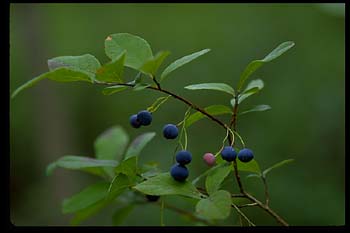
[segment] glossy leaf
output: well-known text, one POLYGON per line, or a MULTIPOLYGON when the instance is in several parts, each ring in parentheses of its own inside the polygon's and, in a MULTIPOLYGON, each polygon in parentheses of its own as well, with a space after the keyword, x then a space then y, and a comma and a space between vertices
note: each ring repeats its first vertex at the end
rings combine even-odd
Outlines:
POLYGON ((114 172, 117 176, 120 172, 121 173, 127 176, 132 183, 135 179, 137 171, 137 157, 135 156, 129 158, 124 160, 115 168, 114 172))
POLYGON ((252 112, 263 111, 269 110, 272 108, 268 105, 258 105, 252 108, 252 109, 241 112, 239 115, 241 115, 252 112))
POLYGON ((47 166, 46 173, 47 175, 51 175, 54 169, 59 168, 57 167, 73 170, 79 170, 94 174, 95 175, 104 176, 103 168, 106 167, 110 167, 112 168, 117 166, 118 162, 114 160, 99 160, 87 157, 68 155, 62 157, 56 161, 52 163, 47 166))
POLYGON ((266 176, 270 171, 274 169, 282 166, 292 162, 295 160, 293 159, 287 159, 275 164, 272 166, 264 170, 262 174, 263 174, 263 177, 267 177, 266 176))
POLYGON ((150 85, 151 87, 151 84, 143 83, 139 83, 135 85, 133 89, 135 91, 140 91, 145 89, 149 87, 150 85))
POLYGON ((94 143, 95 152, 96 158, 101 159, 116 160, 120 160, 129 141, 129 137, 125 130, 122 127, 118 126, 114 126, 105 131, 100 135, 97 138, 94 143))
POLYGON ((260 60, 255 60, 250 63, 241 74, 237 89, 239 92, 243 86, 245 81, 249 78, 249 76, 265 63, 270 62, 284 53, 294 46, 294 42, 290 41, 288 41, 281 44, 277 47, 264 58, 260 60))
POLYGON ((162 173, 151 178, 133 187, 135 189, 145 194, 162 196, 163 195, 180 195, 189 197, 199 199, 201 198, 201 194, 189 181, 181 182, 175 181, 171 176, 169 172, 165 172, 167 173, 162 173))
POLYGON ((220 188, 220 186, 224 180, 230 173, 233 169, 231 163, 223 163, 225 164, 220 164, 216 166, 216 168, 211 171, 208 175, 205 182, 206 189, 209 194, 210 195, 215 192, 220 188))
MULTIPOLYGON (((99 212, 105 207, 107 206, 118 196, 129 186, 129 184, 127 176, 120 174, 115 180, 111 189, 109 191, 109 187, 107 187, 106 194, 103 198, 91 205, 87 207, 76 212, 75 211, 75 216, 72 218, 71 223, 73 225, 77 225, 83 221, 91 217, 99 212)), ((111 186, 108 184, 107 182, 108 186, 111 186)))
POLYGON ((151 48, 147 41, 142 38, 138 36, 127 33, 116 33, 118 34, 113 34, 107 37, 105 41, 105 50, 106 54, 109 58, 113 60, 120 56, 125 50, 126 52, 125 66, 138 70, 144 63, 153 58, 153 56, 151 48))
POLYGON ((167 77, 170 73, 184 65, 192 61, 210 51, 210 49, 206 49, 199 51, 183 57, 173 62, 167 67, 165 69, 162 73, 160 78, 160 82, 161 81, 167 77))
POLYGON ((73 70, 68 68, 59 68, 55 70, 50 72, 45 73, 33 79, 28 81, 19 87, 12 93, 11 98, 14 98, 17 94, 26 89, 33 86, 38 82, 44 79, 48 79, 59 82, 66 82, 81 81, 92 82, 92 80, 88 73, 86 72, 73 70))
POLYGON ((110 62, 99 68, 96 72, 96 79, 100 81, 109 82, 123 82, 123 75, 125 59, 126 55, 124 51, 118 58, 113 61, 110 62))
POLYGON ((185 89, 194 90, 213 90, 220 91, 233 95, 235 94, 234 89, 230 86, 224 83, 203 83, 199 84, 195 84, 184 87, 185 89))
MULTIPOLYGON (((240 94, 238 100, 239 104, 243 102, 244 100, 250 96, 259 92, 264 86, 264 84, 262 80, 260 79, 255 79, 257 80, 252 80, 247 86, 245 90, 240 94)), ((234 99, 231 100, 231 105, 234 106, 234 99)))
POLYGON ((107 87, 103 89, 102 93, 105 95, 111 95, 115 93, 123 91, 129 88, 127 86, 119 85, 114 85, 116 86, 107 87))
POLYGON ((84 72, 92 79, 90 80, 94 80, 96 71, 101 67, 101 65, 99 61, 92 55, 88 54, 83 54, 85 55, 77 56, 62 56, 53 58, 48 60, 48 67, 50 71, 56 70, 58 68, 67 68, 76 71, 84 72))
POLYGON ((109 186, 109 182, 102 182, 90 186, 78 193, 69 198, 68 198, 63 201, 62 212, 65 213, 72 213, 82 209, 86 208, 91 205, 92 205, 106 197, 109 186))
MULTIPOLYGON (((231 114, 232 114, 232 110, 228 107, 223 105, 213 105, 205 108, 205 111, 214 116, 216 115, 231 114)), ((192 114, 186 119, 186 127, 188 127, 194 123, 206 117, 205 115, 200 112, 196 112, 192 114)))
POLYGON ((196 210, 197 214, 206 219, 210 220, 221 219, 225 219, 229 217, 231 210, 231 197, 230 193, 224 190, 220 190, 210 195, 209 198, 203 199, 198 202, 196 206, 196 210))
POLYGON ((240 161, 240 160, 237 159, 236 162, 237 160, 237 165, 238 171, 242 171, 251 172, 255 173, 260 174, 261 172, 260 168, 256 160, 254 160, 254 159, 249 162, 245 163, 240 161))
POLYGON ((140 70, 143 72, 152 76, 155 76, 157 71, 165 59, 170 53, 169 51, 160 51, 155 57, 149 60, 143 64, 140 70))
POLYGON ((138 156, 141 152, 144 147, 153 139, 156 134, 155 132, 149 132, 140 135, 133 140, 133 141, 129 146, 125 154, 125 159, 129 158, 133 156, 138 156))

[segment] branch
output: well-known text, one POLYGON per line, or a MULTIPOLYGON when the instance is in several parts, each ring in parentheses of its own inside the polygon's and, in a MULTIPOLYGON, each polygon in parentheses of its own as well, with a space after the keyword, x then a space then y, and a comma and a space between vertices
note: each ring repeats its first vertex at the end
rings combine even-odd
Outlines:
MULTIPOLYGON (((244 190, 238 173, 237 164, 236 160, 233 161, 234 170, 234 174, 236 178, 241 194, 238 196, 250 199, 253 202, 257 203, 258 206, 267 212, 272 216, 280 223, 285 226, 289 226, 287 222, 270 208, 270 207, 264 204, 258 200, 253 196, 245 191, 244 190)), ((181 101, 192 108, 200 112, 218 124, 222 127, 227 131, 229 128, 226 124, 222 122, 218 119, 211 115, 203 109, 193 104, 189 101, 180 96, 177 95, 167 90, 160 88, 160 85, 157 85, 157 87, 151 86, 147 87, 147 88, 165 93, 172 96, 172 97, 181 101)), ((208 225, 208 222, 193 215, 192 214, 173 206, 167 204, 165 207, 184 214, 185 213, 192 218, 194 218, 208 225)), ((94 83, 97 84, 111 86, 117 85, 124 86, 133 87, 136 85, 125 83, 115 83, 101 82, 99 81, 94 83)), ((233 118, 232 126, 235 131, 237 119, 238 104, 238 101, 237 101, 234 108, 233 118)), ((228 139, 230 144, 232 144, 232 136, 231 133, 228 139)), ((238 94, 237 92, 236 100, 238 100, 238 94)))
POLYGON ((276 219, 276 221, 283 225, 284 226, 289 226, 289 225, 285 220, 272 210, 269 206, 265 205, 250 194, 246 192, 244 193, 246 196, 246 197, 252 201, 258 204, 260 208, 261 208, 267 212, 276 219))
POLYGON ((265 195, 265 205, 268 206, 269 204, 269 198, 270 200, 268 189, 266 178, 263 176, 262 175, 263 185, 264 183, 265 195))
MULTIPOLYGON (((157 87, 151 86, 147 87, 147 89, 150 89, 162 92, 172 96, 172 97, 181 101, 192 108, 200 112, 218 124, 226 130, 227 130, 228 126, 215 117, 210 114, 200 107, 193 104, 189 101, 180 96, 177 95, 167 90, 160 88, 160 85, 157 85, 157 87)), ((95 84, 98 84, 110 86, 118 85, 123 86, 133 87, 136 85, 124 83, 115 83, 99 82, 95 82, 95 84)))

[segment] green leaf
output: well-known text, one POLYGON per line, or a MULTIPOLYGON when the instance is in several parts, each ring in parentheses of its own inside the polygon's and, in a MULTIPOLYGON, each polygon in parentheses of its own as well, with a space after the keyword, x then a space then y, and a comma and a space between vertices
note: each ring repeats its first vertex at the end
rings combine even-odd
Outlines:
POLYGON ((156 134, 155 132, 150 132, 142 134, 135 138, 128 148, 125 155, 125 159, 129 158, 133 156, 138 156, 141 152, 144 147, 153 139, 156 134))
POLYGON ((255 173, 260 174, 261 172, 260 168, 256 160, 254 160, 254 159, 249 162, 245 163, 240 161, 240 160, 237 159, 236 162, 237 160, 237 167, 239 171, 244 171, 251 172, 255 173))
POLYGON ((252 109, 241 112, 239 115, 241 115, 252 112, 263 111, 269 110, 272 108, 268 105, 258 105, 252 108, 252 109))
MULTIPOLYGON (((238 103, 240 104, 244 100, 250 96, 254 94, 259 92, 264 86, 264 84, 262 80, 260 79, 255 79, 257 80, 252 80, 247 86, 245 90, 239 95, 238 103)), ((232 106, 234 106, 234 99, 232 99, 231 102, 232 106)))
POLYGON ((149 87, 150 85, 151 87, 151 84, 143 83, 139 83, 135 85, 133 89, 134 91, 138 91, 143 90, 149 87))
MULTIPOLYGON (((95 153, 96 158, 101 159, 116 160, 118 161, 122 159, 122 156, 129 141, 129 137, 125 130, 119 126, 114 126, 105 131, 96 139, 94 143, 95 153)), ((108 175, 112 177, 114 173, 112 168, 104 168, 108 175)))
POLYGON ((129 187, 133 185, 133 184, 129 176, 125 174, 121 173, 118 173, 114 178, 111 183, 108 189, 107 196, 106 194, 106 199, 110 200, 111 201, 121 194, 124 191, 129 187))
POLYGON ((284 53, 294 46, 294 42, 290 41, 288 41, 281 44, 277 47, 271 52, 263 59, 259 60, 255 60, 250 63, 245 69, 241 75, 240 78, 237 89, 239 92, 243 86, 245 81, 249 78, 249 76, 265 63, 270 62, 284 53))
POLYGON ((210 51, 210 49, 206 49, 199 51, 183 57, 173 62, 163 71, 161 75, 160 80, 161 81, 166 77, 172 72, 177 69, 186 64, 210 51))
POLYGON ((109 200, 103 199, 88 207, 84 209, 77 211, 72 219, 71 218, 70 224, 75 226, 80 224, 83 221, 95 215, 99 212, 111 202, 107 201, 109 200))
POLYGON ((113 225, 117 226, 122 224, 124 221, 128 216, 134 208, 135 206, 134 204, 130 204, 125 206, 115 209, 117 210, 113 213, 112 219, 113 225))
POLYGON ((111 82, 123 82, 123 77, 124 65, 126 54, 124 51, 118 58, 113 61, 110 62, 99 68, 96 72, 96 79, 100 81, 111 82))
POLYGON ((272 170, 276 168, 280 167, 286 164, 290 163, 294 161, 294 159, 287 159, 275 164, 272 166, 264 170, 262 174, 264 178, 265 176, 266 178, 267 173, 268 173, 272 170))
POLYGON ((231 210, 231 197, 230 193, 224 190, 220 190, 216 192, 209 196, 209 198, 203 199, 198 202, 196 206, 196 210, 197 214, 204 218, 209 220, 220 219, 225 219, 229 217, 231 210))
POLYGON ((246 176, 247 180, 249 178, 259 178, 260 180, 261 177, 262 176, 254 173, 252 174, 250 174, 246 176))
POLYGON ((101 159, 116 160, 120 160, 129 141, 129 137, 128 135, 122 127, 118 126, 114 126, 105 131, 100 135, 98 137, 95 141, 94 144, 96 158, 101 159))
POLYGON ((102 182, 90 186, 78 193, 69 198, 63 200, 62 212, 66 214, 67 213, 73 213, 80 210, 92 205, 106 197, 109 186, 109 182, 102 182))
POLYGON ((216 166, 216 168, 211 171, 208 175, 206 179, 205 185, 207 191, 210 195, 215 192, 219 189, 221 184, 224 180, 230 173, 232 170, 232 168, 231 163, 223 163, 225 164, 220 164, 216 166))
POLYGON ((191 85, 184 87, 185 89, 194 90, 215 90, 225 92, 232 95, 235 95, 234 89, 228 85, 224 83, 200 83, 202 84, 197 84, 191 85))
POLYGON ((161 51, 153 58, 152 58, 144 63, 141 68, 140 70, 145 73, 150 75, 151 76, 155 76, 158 69, 165 59, 170 53, 169 51, 161 51))
POLYGON ((89 76, 91 80, 95 80, 95 74, 96 72, 101 66, 100 62, 92 55, 88 54, 83 54, 85 55, 77 56, 62 56, 53 58, 48 60, 48 67, 50 71, 56 70, 58 68, 67 68, 76 71, 84 72, 85 73, 89 76))
POLYGON ((114 172, 117 176, 120 173, 125 174, 129 179, 130 183, 132 183, 135 181, 137 170, 137 157, 135 156, 123 160, 115 169, 114 172))
POLYGON ((72 218, 71 223, 73 225, 77 225, 81 222, 91 217, 96 214, 100 211, 105 207, 107 206, 119 195, 129 186, 129 184, 127 176, 121 174, 116 177, 116 178, 110 190, 110 192, 107 188, 105 197, 93 204, 87 207, 76 212, 74 217, 72 218))
POLYGON ((147 180, 133 187, 135 189, 145 194, 162 196, 163 195, 180 195, 189 197, 199 199, 201 198, 201 194, 189 181, 181 182, 176 181, 170 176, 169 172, 165 172, 167 173, 162 173, 147 180))
POLYGON ((91 78, 87 72, 79 71, 74 70, 66 68, 59 68, 55 70, 50 72, 45 73, 33 79, 28 81, 24 84, 19 87, 12 93, 11 98, 13 98, 19 93, 25 89, 26 89, 33 86, 34 85, 38 82, 44 79, 48 79, 59 82, 83 81, 92 82, 91 78))
POLYGON ((123 91, 129 88, 127 86, 119 85, 114 85, 116 86, 107 87, 103 89, 102 93, 105 95, 111 95, 115 93, 123 91))
POLYGON ((68 155, 62 157, 56 161, 52 163, 47 166, 46 173, 47 175, 51 175, 54 169, 58 167, 74 170, 79 170, 94 174, 95 175, 104 176, 104 173, 103 168, 106 167, 116 167, 118 164, 118 162, 113 160, 99 160, 87 157, 68 155))
POLYGON ((126 49, 126 55, 125 66, 138 70, 144 63, 153 58, 153 56, 151 48, 147 41, 142 38, 138 36, 127 33, 116 33, 118 34, 113 34, 107 37, 105 41, 105 50, 106 54, 109 58, 113 60, 120 56, 126 49))
MULTIPOLYGON (((212 105, 205 108, 205 111, 214 116, 217 115, 228 114, 232 114, 232 110, 228 107, 223 105, 212 105)), ((192 114, 186 119, 186 127, 188 127, 194 123, 206 117, 205 115, 200 112, 196 112, 192 114)))

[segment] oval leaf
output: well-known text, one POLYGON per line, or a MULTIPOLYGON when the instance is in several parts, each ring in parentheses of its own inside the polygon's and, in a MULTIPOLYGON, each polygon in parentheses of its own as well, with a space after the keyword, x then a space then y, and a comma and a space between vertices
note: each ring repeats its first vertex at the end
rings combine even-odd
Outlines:
POLYGON ((113 82, 123 82, 123 76, 125 57, 125 52, 118 57, 118 58, 113 61, 110 62, 99 68, 96 72, 96 78, 98 81, 113 82))
POLYGON ((224 180, 230 173, 232 170, 232 168, 231 163, 223 163, 225 164, 220 164, 216 166, 216 168, 211 171, 208 175, 205 182, 206 189, 209 194, 211 194, 215 192, 219 189, 221 184, 224 180))
POLYGON ((244 171, 251 172, 259 174, 261 174, 261 171, 259 166, 256 160, 254 159, 249 162, 245 163, 244 163, 237 159, 236 162, 237 160, 237 167, 239 171, 244 171))
POLYGON ((272 108, 268 105, 258 105, 249 110, 241 112, 239 115, 241 115, 252 112, 263 111, 269 110, 272 108))
POLYGON ((177 60, 172 63, 163 71, 161 75, 160 80, 161 81, 170 74, 170 73, 184 65, 201 56, 210 51, 210 49, 205 49, 200 51, 199 51, 183 57, 177 60))
POLYGON ((245 69, 242 73, 238 84, 237 90, 240 91, 243 86, 245 81, 249 78, 249 76, 265 63, 269 62, 280 56, 291 48, 295 45, 293 41, 288 41, 281 44, 277 47, 264 58, 264 59, 252 61, 245 69))
POLYGON ((147 41, 142 38, 138 36, 127 33, 116 33, 118 34, 113 34, 107 37, 105 41, 105 50, 106 54, 109 58, 113 60, 119 57, 125 50, 126 54, 125 66, 138 70, 146 61, 153 58, 153 56, 151 48, 147 41))
MULTIPOLYGON (((228 107, 223 105, 213 105, 205 108, 205 111, 212 115, 213 115, 232 114, 232 110, 228 107)), ((188 127, 194 123, 206 117, 205 115, 200 112, 196 112, 192 114, 186 119, 186 127, 188 127)))
POLYGON ((138 156, 141 152, 144 147, 153 139, 156 134, 155 132, 149 132, 140 135, 134 139, 134 140, 128 148, 125 155, 125 159, 129 158, 133 156, 138 156))
POLYGON ((268 173, 272 170, 276 168, 280 167, 286 164, 290 163, 294 161, 294 159, 287 159, 275 164, 272 166, 268 168, 263 171, 263 177, 266 177, 267 173, 268 173))
POLYGON ((73 170, 79 170, 83 171, 97 175, 103 176, 104 174, 102 167, 116 167, 118 164, 118 162, 113 160, 99 160, 87 157, 68 155, 62 157, 56 161, 52 163, 47 166, 46 173, 47 175, 51 175, 54 170, 58 167, 73 170))
POLYGON ((230 216, 231 208, 231 197, 230 193, 224 190, 220 190, 210 195, 208 199, 203 199, 198 202, 196 206, 196 210, 197 214, 204 218, 209 220, 220 219, 225 219, 230 216))
POLYGON ((59 82, 67 82, 80 81, 93 82, 93 80, 91 77, 91 73, 85 72, 86 71, 73 70, 73 68, 59 68, 57 69, 43 74, 31 80, 27 81, 27 82, 16 89, 11 96, 11 98, 14 98, 17 94, 26 89, 33 86, 38 82, 44 79, 48 79, 59 82))
POLYGON ((129 88, 127 86, 119 85, 114 85, 116 86, 107 87, 102 90, 102 93, 105 95, 111 95, 115 93, 123 91, 129 88))
POLYGON ((215 90, 225 92, 229 94, 234 95, 235 93, 233 88, 228 85, 224 83, 204 83, 200 84, 197 84, 191 85, 184 87, 185 89, 194 90, 215 90))
POLYGON ((95 74, 96 72, 101 66, 100 62, 92 55, 90 54, 83 54, 85 55, 77 56, 62 56, 53 58, 48 60, 48 67, 50 71, 56 70, 57 68, 61 68, 63 67, 75 70, 76 71, 86 72, 92 80, 95 78, 95 74))
POLYGON ((100 135, 97 138, 94 143, 95 153, 96 158, 101 159, 116 160, 120 160, 129 141, 129 137, 128 135, 122 127, 118 126, 114 126, 105 131, 100 135))
POLYGON ((102 182, 90 186, 78 193, 69 198, 68 198, 63 201, 62 212, 65 213, 72 213, 85 208, 105 198, 107 194, 109 186, 109 182, 102 182))
POLYGON ((152 177, 149 179, 133 187, 135 189, 145 194, 162 196, 163 195, 180 195, 189 197, 199 199, 201 198, 201 194, 189 181, 181 182, 175 181, 170 175, 168 171, 152 177))
POLYGON ((158 53, 157 54, 154 58, 153 58, 149 60, 143 64, 140 70, 143 72, 152 76, 156 76, 155 75, 160 66, 163 62, 165 59, 170 53, 169 51, 162 51, 158 53))

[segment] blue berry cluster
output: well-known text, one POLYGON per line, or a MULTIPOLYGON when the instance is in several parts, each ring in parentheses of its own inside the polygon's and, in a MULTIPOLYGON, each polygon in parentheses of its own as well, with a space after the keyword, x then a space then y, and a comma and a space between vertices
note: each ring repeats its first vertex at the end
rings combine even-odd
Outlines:
POLYGON ((147 126, 151 124, 152 120, 152 116, 150 112, 146 110, 142 110, 136 114, 132 115, 129 120, 130 120, 130 125, 131 123, 132 127, 137 128, 141 127, 143 124, 143 126, 147 126))
POLYGON ((189 176, 189 172, 186 166, 185 165, 189 164, 192 160, 192 156, 190 152, 185 150, 181 150, 183 151, 179 151, 176 155, 176 159, 177 163, 171 167, 170 173, 173 178, 177 181, 181 181, 179 182, 185 181, 188 176, 189 176))
POLYGON ((237 157, 242 162, 246 162, 244 163, 251 161, 254 157, 252 150, 245 148, 239 151, 238 156, 237 153, 232 146, 225 146, 221 152, 221 154, 222 158, 227 161, 230 162, 234 161, 236 158, 237 157))

